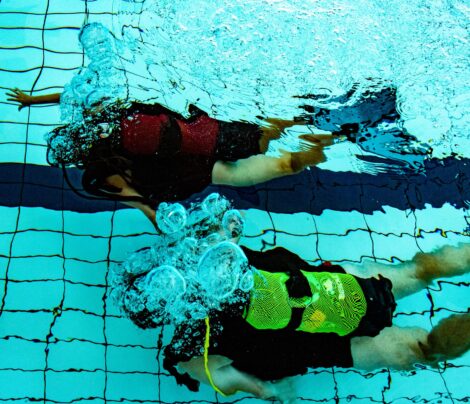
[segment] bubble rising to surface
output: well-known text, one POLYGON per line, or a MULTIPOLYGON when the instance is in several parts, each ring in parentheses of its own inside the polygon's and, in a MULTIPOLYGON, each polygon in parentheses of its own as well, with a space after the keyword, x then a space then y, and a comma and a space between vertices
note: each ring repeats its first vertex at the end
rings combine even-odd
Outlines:
POLYGON ((145 290, 155 290, 151 293, 160 295, 163 299, 167 300, 179 294, 185 293, 186 285, 186 281, 180 272, 174 267, 167 265, 163 265, 151 270, 145 277, 143 281, 145 290))
POLYGON ((225 232, 228 237, 236 237, 240 236, 243 232, 244 220, 242 216, 238 210, 231 209, 231 210, 226 211, 222 219, 222 226, 225 232))
POLYGON ((156 219, 158 227, 162 232, 169 234, 175 233, 181 230, 186 225, 187 215, 186 209, 181 204, 177 203, 169 204, 165 202, 160 203, 156 212, 156 219))
POLYGON ((229 207, 229 202, 218 193, 212 193, 205 198, 202 203, 202 208, 206 213, 212 217, 217 217, 223 214, 229 207))
POLYGON ((239 281, 242 271, 242 266, 248 261, 240 247, 230 242, 221 242, 207 251, 203 256, 198 265, 197 273, 199 282, 209 296, 217 300, 222 301, 230 297, 239 285, 239 281))

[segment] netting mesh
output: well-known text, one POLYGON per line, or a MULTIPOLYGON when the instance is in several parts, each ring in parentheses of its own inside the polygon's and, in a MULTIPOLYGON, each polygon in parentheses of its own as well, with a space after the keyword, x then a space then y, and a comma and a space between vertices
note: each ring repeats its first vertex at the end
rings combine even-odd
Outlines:
MULTIPOLYGON (((43 133, 59 124, 59 112, 56 106, 36 106, 20 111, 2 97, 0 106, 0 402, 24 402, 83 403, 88 402, 179 403, 258 402, 245 394, 223 399, 206 386, 198 394, 179 387, 161 368, 161 348, 171 330, 142 331, 120 316, 107 299, 107 273, 112 262, 119 262, 129 253, 152 242, 153 228, 140 213, 107 203, 83 201, 72 196, 59 171, 46 166, 43 133)), ((428 163, 426 176, 397 177, 328 172, 320 169, 254 189, 226 192, 239 208, 248 208, 245 244, 255 249, 284 246, 312 263, 327 260, 337 263, 370 259, 390 263, 410 259, 417 251, 430 251, 433 247, 467 241, 469 232, 467 202, 470 198, 468 159, 428 163)), ((38 94, 59 91, 86 62, 78 44, 77 33, 85 21, 101 21, 111 26, 112 12, 108 1, 51 0, 14 2, 4 0, 0 5, 0 90, 15 86, 38 94)), ((469 398, 468 379, 470 358, 468 354, 436 370, 420 367, 405 374, 384 369, 366 373, 351 369, 315 370, 297 380, 298 394, 304 402, 373 402, 394 403, 417 402, 467 402, 469 398)), ((400 325, 416 325, 428 329, 450 313, 468 311, 469 277, 465 276, 440 282, 399 305, 395 320, 400 325)), ((332 156, 331 166, 340 162, 332 156)))

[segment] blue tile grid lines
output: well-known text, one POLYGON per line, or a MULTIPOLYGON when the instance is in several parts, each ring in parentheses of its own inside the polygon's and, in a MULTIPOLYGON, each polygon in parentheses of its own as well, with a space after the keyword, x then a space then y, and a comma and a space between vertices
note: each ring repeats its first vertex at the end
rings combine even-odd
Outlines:
MULTIPOLYGON (((120 314, 107 298, 109 267, 133 251, 152 242, 153 228, 139 212, 121 207, 117 210, 101 209, 91 213, 57 209, 41 204, 41 196, 50 192, 45 184, 36 186, 38 206, 22 206, 21 201, 30 190, 22 166, 46 166, 44 133, 60 123, 57 106, 36 106, 19 111, 1 95, 0 100, 0 165, 19 164, 21 179, 2 178, 2 185, 12 184, 19 193, 19 206, 0 205, 0 403, 42 402, 51 403, 261 403, 258 399, 242 394, 225 398, 203 385, 199 393, 192 393, 181 387, 162 369, 159 342, 168 340, 171 330, 140 330, 120 314)), ((284 189, 292 199, 306 177, 315 175, 313 170, 303 176, 258 189, 259 197, 246 208, 246 234, 242 242, 255 249, 277 246, 288 248, 313 264, 326 260, 334 263, 357 262, 372 259, 386 263, 409 259, 418 252, 467 241, 469 232, 468 213, 465 203, 422 204, 417 209, 383 205, 382 209, 341 211, 325 208, 319 213, 312 212, 311 205, 321 203, 312 196, 297 213, 268 208, 282 197, 284 189)), ((11 87, 31 89, 37 94, 60 91, 86 61, 79 46, 77 34, 85 19, 112 25, 111 1, 5 0, 0 2, 0 93, 11 87)), ((385 369, 363 373, 353 369, 318 369, 296 379, 300 403, 456 403, 469 401, 470 353, 438 370, 421 367, 412 372, 396 372, 385 369)), ((437 283, 398 306, 395 321, 400 326, 416 325, 429 329, 448 314, 468 311, 470 276, 463 276, 437 283)), ((468 169, 456 181, 447 183, 465 202, 469 184, 468 169)), ((359 206, 366 195, 358 192, 359 206)), ((57 206, 65 206, 58 193, 57 206)), ((366 183, 356 183, 360 190, 366 183)))

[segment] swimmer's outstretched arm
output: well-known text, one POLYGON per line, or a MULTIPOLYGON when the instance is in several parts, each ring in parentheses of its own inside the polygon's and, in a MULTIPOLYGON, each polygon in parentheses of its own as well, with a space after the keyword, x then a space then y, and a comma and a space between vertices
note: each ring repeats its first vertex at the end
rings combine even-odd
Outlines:
POLYGON ((19 104, 18 109, 19 110, 26 106, 35 104, 60 103, 60 99, 61 93, 55 93, 37 96, 32 96, 25 93, 17 88, 14 88, 9 90, 6 94, 9 98, 7 98, 8 101, 12 101, 19 104))
MULTIPOLYGON (((225 395, 231 395, 237 392, 243 392, 251 394, 260 399, 277 399, 284 403, 294 402, 295 398, 295 390, 291 384, 282 382, 276 383, 266 382, 261 380, 250 374, 240 371, 231 365, 233 360, 220 355, 208 355, 208 366, 212 380, 213 385, 225 395)), ((205 384, 211 384, 209 380, 205 369, 203 357, 196 357, 186 362, 179 362, 178 367, 188 373, 193 378, 205 384)))

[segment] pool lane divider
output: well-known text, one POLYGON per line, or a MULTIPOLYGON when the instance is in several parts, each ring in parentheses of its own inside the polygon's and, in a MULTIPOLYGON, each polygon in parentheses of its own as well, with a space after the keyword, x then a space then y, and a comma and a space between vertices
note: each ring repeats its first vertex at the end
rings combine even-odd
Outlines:
MULTIPOLYGON (((461 159, 450 157, 443 160, 428 160, 422 173, 410 172, 404 174, 390 173, 369 174, 363 173, 339 172, 312 168, 294 176, 286 177, 253 187, 242 188, 211 186, 190 199, 201 198, 212 192, 220 192, 233 201, 238 209, 256 208, 278 213, 289 213, 306 212, 318 215, 326 209, 338 211, 349 211, 356 210, 365 214, 383 210, 383 206, 388 206, 402 210, 409 209, 424 209, 427 204, 439 209, 447 202, 456 208, 468 208, 467 204, 470 199, 470 159, 461 159)), ((72 191, 62 180, 62 169, 50 166, 12 163, 0 163, 0 206, 13 207, 20 206, 31 207, 40 207, 53 210, 66 210, 87 213, 109 211, 126 208, 123 204, 105 200, 89 200, 81 197, 72 191)), ((82 192, 81 183, 81 171, 75 168, 68 168, 67 173, 73 186, 82 192)))

